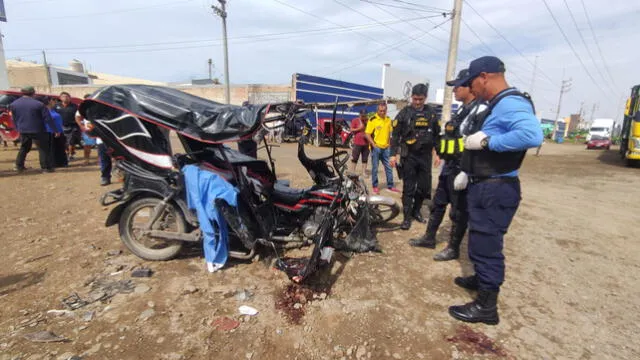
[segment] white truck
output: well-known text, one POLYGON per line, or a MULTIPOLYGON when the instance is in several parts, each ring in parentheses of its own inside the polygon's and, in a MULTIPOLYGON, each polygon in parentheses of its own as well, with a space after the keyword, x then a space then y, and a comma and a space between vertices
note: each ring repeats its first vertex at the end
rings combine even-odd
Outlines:
POLYGON ((593 135, 606 138, 610 138, 613 130, 614 123, 614 119, 606 119, 602 118, 600 119, 595 119, 591 125, 589 132, 586 139, 588 141, 592 140, 591 139, 593 135))

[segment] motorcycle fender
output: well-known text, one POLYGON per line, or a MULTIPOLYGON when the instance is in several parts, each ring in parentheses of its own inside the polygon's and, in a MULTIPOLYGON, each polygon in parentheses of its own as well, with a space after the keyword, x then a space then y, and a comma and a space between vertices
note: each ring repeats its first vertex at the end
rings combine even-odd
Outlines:
POLYGON ((394 199, 390 197, 379 195, 369 195, 367 199, 368 203, 373 204, 385 204, 391 206, 392 206, 396 203, 395 199, 394 199))
POLYGON ((124 209, 129 202, 128 201, 119 204, 111 210, 105 222, 105 226, 108 227, 118 224, 119 220, 124 209))

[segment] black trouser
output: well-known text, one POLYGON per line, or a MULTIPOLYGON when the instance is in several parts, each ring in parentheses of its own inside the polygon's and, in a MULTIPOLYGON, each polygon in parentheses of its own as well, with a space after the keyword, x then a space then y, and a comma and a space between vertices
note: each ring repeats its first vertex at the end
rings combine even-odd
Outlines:
POLYGON ((431 149, 424 151, 416 152, 415 154, 411 153, 407 156, 401 158, 401 162, 403 177, 403 192, 402 196, 403 210, 405 218, 419 212, 425 199, 431 199, 431 191, 432 179, 431 170, 432 156, 431 149))
POLYGON ((68 165, 68 158, 66 153, 67 147, 67 142, 65 137, 62 133, 57 137, 54 136, 54 134, 50 134, 51 138, 51 144, 53 163, 53 167, 64 167, 68 165))
POLYGON ((16 160, 16 169, 24 169, 25 160, 27 155, 31 151, 33 142, 35 142, 38 147, 40 165, 41 169, 52 169, 53 167, 52 162, 50 141, 50 137, 49 133, 44 132, 40 133, 21 133, 21 145, 16 160))
POLYGON ((448 205, 452 205, 449 214, 452 225, 450 243, 450 247, 458 248, 467 229, 469 217, 467 203, 467 190, 455 191, 453 184, 455 178, 460 171, 456 169, 444 169, 440 175, 438 185, 436 190, 426 231, 427 235, 435 236, 437 231, 443 220, 448 205))

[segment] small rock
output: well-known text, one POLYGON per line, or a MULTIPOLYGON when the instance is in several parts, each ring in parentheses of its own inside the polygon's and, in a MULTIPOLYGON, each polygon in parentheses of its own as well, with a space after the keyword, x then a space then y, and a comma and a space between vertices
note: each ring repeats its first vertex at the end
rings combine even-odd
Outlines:
POLYGON ((353 353, 353 347, 349 347, 346 352, 346 354, 349 358, 353 353))
POLYGON ((108 256, 112 256, 111 257, 120 255, 122 252, 122 250, 117 249, 115 250, 109 250, 107 253, 108 256))
POLYGON ((249 300, 253 295, 252 293, 245 289, 242 290, 236 293, 236 300, 243 302, 249 300))
POLYGON ((163 337, 161 337, 157 339, 156 343, 160 344, 164 342, 165 340, 165 338, 163 337))
POLYGON ((396 353, 392 353, 394 354, 392 355, 394 359, 400 359, 402 358, 400 354, 396 353))
POLYGON ((254 353, 252 352, 248 353, 247 353, 245 357, 246 357, 247 360, 251 360, 253 357, 254 353))
POLYGON ((155 310, 151 309, 146 309, 148 310, 143 311, 138 318, 141 321, 145 321, 151 317, 155 314, 155 310))
POLYGON ((325 300, 327 296, 327 294, 323 292, 323 293, 320 294, 319 297, 321 300, 325 300))
POLYGON ((145 293, 149 291, 150 289, 150 287, 148 285, 144 284, 139 284, 141 285, 136 286, 134 290, 135 293, 145 293))
POLYGON ((294 345, 294 349, 298 350, 300 348, 300 344, 299 343, 295 343, 294 345))
POLYGON ((359 346, 356 352, 356 358, 359 359, 360 359, 366 355, 366 348, 363 346, 359 346))
POLYGON ((283 330, 279 329, 277 329, 276 332, 278 335, 282 335, 283 334, 283 330))
POLYGON ((62 336, 59 336, 49 331, 40 331, 24 335, 24 338, 30 341, 35 342, 45 343, 54 342, 64 342, 69 340, 62 336))
POLYGON ((147 304, 148 307, 151 308, 155 308, 155 303, 153 301, 149 301, 147 304))
POLYGON ((151 277, 153 273, 153 272, 151 269, 147 268, 140 268, 132 271, 131 276, 134 277, 140 277, 138 278, 147 277, 151 277))
POLYGON ((74 353, 68 352, 67 352, 57 357, 57 360, 68 360, 74 356, 74 353))
POLYGON ((199 289, 196 287, 192 285, 189 284, 184 286, 182 293, 184 295, 192 294, 198 291, 199 289))
POLYGON ((293 309, 298 309, 302 308, 302 304, 298 303, 295 303, 293 307, 295 308, 293 309))
POLYGON ((82 320, 86 322, 88 322, 92 321, 95 315, 95 311, 88 311, 82 316, 82 320))
POLYGON ((95 354, 101 350, 102 344, 100 343, 98 343, 96 344, 82 354, 84 356, 89 356, 95 354))

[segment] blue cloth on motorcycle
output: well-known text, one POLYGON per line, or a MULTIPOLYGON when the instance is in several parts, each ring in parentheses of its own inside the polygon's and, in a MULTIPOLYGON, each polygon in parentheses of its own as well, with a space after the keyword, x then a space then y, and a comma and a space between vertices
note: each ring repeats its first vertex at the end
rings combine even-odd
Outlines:
POLYGON ((237 190, 220 176, 212 172, 201 169, 193 164, 182 167, 185 181, 188 208, 195 210, 203 236, 203 246, 205 258, 210 271, 219 269, 226 263, 228 255, 228 228, 223 216, 216 210, 215 199, 224 199, 230 206, 237 207, 237 190))

